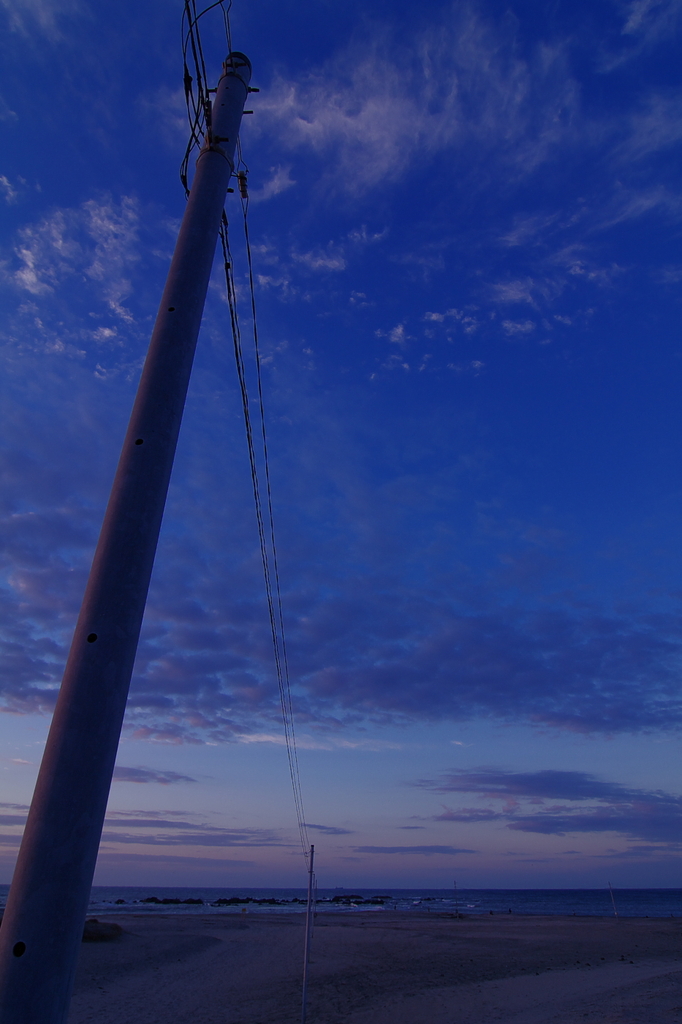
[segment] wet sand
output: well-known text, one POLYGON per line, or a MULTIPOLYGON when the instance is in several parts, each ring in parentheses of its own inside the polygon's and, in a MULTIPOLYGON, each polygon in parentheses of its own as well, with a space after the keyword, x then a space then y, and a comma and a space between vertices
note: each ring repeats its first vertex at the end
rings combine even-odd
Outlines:
MULTIPOLYGON (((451 915, 383 911, 346 914, 322 913, 317 916, 310 970, 308 1024, 573 1024, 667 1024, 682 1021, 682 920, 492 916, 457 920, 451 915)), ((125 932, 114 942, 83 944, 69 1024, 287 1024, 299 1021, 304 915, 205 915, 115 915, 125 932)))

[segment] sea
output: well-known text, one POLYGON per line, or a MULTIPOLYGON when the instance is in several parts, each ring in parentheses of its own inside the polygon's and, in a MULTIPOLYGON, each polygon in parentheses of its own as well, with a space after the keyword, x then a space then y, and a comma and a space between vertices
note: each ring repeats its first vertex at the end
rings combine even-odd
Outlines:
MULTIPOLYGON (((405 911, 481 915, 552 915, 605 917, 614 916, 614 904, 619 917, 682 917, 682 889, 613 889, 613 897, 608 889, 459 889, 456 895, 453 889, 334 888, 316 890, 316 913, 332 911, 345 913, 405 911)), ((215 913, 219 914, 302 913, 306 904, 306 890, 283 888, 223 888, 146 886, 142 887, 116 887, 94 886, 91 893, 89 915, 113 915, 118 913, 177 914, 215 913)), ((0 886, 0 905, 4 905, 9 886, 0 886)))

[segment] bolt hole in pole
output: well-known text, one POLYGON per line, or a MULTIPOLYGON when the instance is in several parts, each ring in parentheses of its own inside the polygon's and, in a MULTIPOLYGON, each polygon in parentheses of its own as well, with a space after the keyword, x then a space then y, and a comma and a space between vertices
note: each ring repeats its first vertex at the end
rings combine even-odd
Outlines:
POLYGON ((243 54, 231 54, 218 84, 218 107, 214 112, 215 131, 230 138, 220 153, 206 145, 200 153, 136 397, 65 672, 56 705, 0 931, 0 1024, 67 1024, 70 997, 139 636, 184 406, 228 186, 234 173, 235 147, 251 70, 243 54), (130 451, 136 439, 155 438, 144 459, 130 451), (182 302, 182 318, 162 316, 178 302, 182 302), (19 937, 30 950, 30 956, 16 956, 19 937), (95 624, 104 631, 105 644, 91 630, 95 624))
POLYGON ((144 444, 143 439, 139 438, 137 440, 136 438, 135 445, 137 445, 138 446, 144 444))
POLYGON ((26 943, 19 941, 13 947, 13 955, 16 957, 22 957, 26 950, 26 943))

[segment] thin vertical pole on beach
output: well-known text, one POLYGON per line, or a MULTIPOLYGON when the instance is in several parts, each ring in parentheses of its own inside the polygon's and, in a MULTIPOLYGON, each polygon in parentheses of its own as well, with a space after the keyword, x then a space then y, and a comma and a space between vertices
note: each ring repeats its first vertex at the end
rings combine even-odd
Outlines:
POLYGON ((309 861, 307 907, 305 929, 303 978, 302 995, 301 1024, 306 1024, 308 971, 312 935, 313 917, 314 860, 314 845, 311 845, 310 850, 309 861))
POLYGON ((458 896, 457 885, 456 880, 453 880, 454 889, 455 903, 456 918, 459 919, 458 896))
POLYGON ((608 885, 609 889, 615 917, 618 918, 618 913, 616 907, 614 895, 611 883, 609 880, 608 885))
POLYGON ((57 702, 0 931, 0 1024, 65 1024, 125 708, 172 467, 227 189, 234 169, 234 153, 251 74, 250 61, 241 53, 231 53, 225 62, 212 109, 212 127, 201 150, 119 462, 57 702))

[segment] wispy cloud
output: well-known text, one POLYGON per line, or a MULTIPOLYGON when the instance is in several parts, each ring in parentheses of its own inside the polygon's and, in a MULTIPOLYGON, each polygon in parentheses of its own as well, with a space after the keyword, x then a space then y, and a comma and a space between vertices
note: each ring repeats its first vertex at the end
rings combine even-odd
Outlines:
POLYGON ((8 178, 4 175, 0 175, 0 192, 4 194, 5 201, 9 205, 16 203, 19 197, 19 193, 18 189, 14 187, 8 178))
MULTIPOLYGON (((297 83, 280 77, 260 98, 258 123, 247 130, 275 132, 284 147, 308 149, 326 160, 337 186, 355 193, 398 178, 418 155, 420 163, 456 144, 468 150, 495 147, 503 157, 525 172, 544 160, 554 145, 566 136, 577 101, 577 91, 561 49, 542 44, 530 58, 522 59, 514 47, 514 33, 509 20, 500 29, 472 4, 447 8, 440 23, 414 37, 409 50, 385 28, 375 25, 369 36, 365 33, 360 48, 355 44, 297 83)), ((326 185, 331 184, 328 170, 324 175, 326 185)))
POLYGON ((318 831, 325 835, 348 835, 353 834, 354 831, 333 826, 329 826, 316 824, 306 823, 306 828, 318 831))
MULTIPOLYGON (((519 557, 529 547, 554 556, 566 539, 528 524, 484 524, 486 543, 499 543, 504 562, 505 582, 452 577, 440 597, 400 574, 429 555, 415 544, 412 509, 422 517, 464 474, 481 471, 475 459, 448 477, 429 471, 367 489, 342 461, 351 455, 325 427, 325 414, 315 411, 316 443, 305 448, 305 471, 295 486, 311 495, 310 479, 327 481, 344 500, 323 515, 339 527, 343 550, 320 548, 314 559, 296 560, 299 524, 284 518, 288 629, 301 745, 319 749, 387 749, 380 739, 343 731, 364 722, 489 718, 600 733, 679 728, 678 668, 682 642, 676 614, 616 613, 568 600, 537 606, 509 603, 507 589, 532 577, 534 589, 543 565, 519 557), (362 574, 344 574, 350 560, 364 566, 362 574), (359 525, 348 532, 347 519, 359 525)), ((192 493, 179 492, 170 515, 179 515, 189 501, 195 533, 173 536, 169 554, 158 563, 128 711, 128 725, 142 736, 174 742, 205 740, 281 744, 278 696, 250 524, 240 512, 234 546, 213 551, 213 521, 192 493), (202 561, 197 545, 215 553, 202 561)), ((5 535, 8 585, 0 593, 3 610, 3 706, 17 712, 52 708, 98 525, 97 505, 106 496, 106 468, 87 479, 81 507, 73 502, 83 485, 70 464, 52 475, 54 431, 46 431, 29 474, 25 455, 27 438, 21 419, 23 447, 19 463, 4 453, 9 510, 0 524, 5 535), (16 512, 14 492, 40 512, 16 512)), ((93 434, 77 429, 73 451, 86 461, 93 434)), ((219 502, 247 501, 248 495, 219 492, 219 502)), ((198 466, 205 456, 203 444, 197 444, 198 466)))
POLYGON ((424 856, 469 854, 478 852, 475 850, 443 845, 425 845, 423 846, 361 846, 353 848, 356 853, 362 853, 386 855, 398 854, 399 855, 424 855, 424 856))
MULTIPOLYGON (((287 621, 296 671, 295 702, 306 730, 300 741, 318 749, 341 749, 340 733, 348 724, 481 717, 598 732, 677 728, 682 724, 677 688, 682 641, 678 618, 588 606, 572 590, 563 601, 509 597, 539 578, 544 562, 493 536, 511 536, 510 525, 450 542, 454 523, 464 523, 460 501, 488 471, 487 444, 438 449, 445 422, 416 416, 404 449, 420 453, 410 464, 380 439, 399 419, 368 430, 365 448, 351 448, 348 404, 333 418, 309 393, 273 315, 268 367, 273 367, 272 412, 279 444, 292 422, 302 431, 290 462, 282 443, 282 555, 285 563, 287 621), (495 567, 461 563, 488 542, 495 567)), ((606 178, 586 196, 575 164, 557 191, 504 200, 504 212, 475 222, 476 246, 458 238, 474 278, 470 293, 424 294, 410 314, 399 305, 404 238, 382 257, 397 282, 390 307, 373 314, 376 292, 347 278, 356 254, 394 234, 375 227, 302 231, 295 250, 285 235, 262 241, 256 264, 286 301, 308 301, 315 286, 328 297, 330 280, 343 282, 343 314, 367 317, 369 342, 382 350, 363 378, 402 382, 425 381, 436 361, 422 343, 425 330, 444 336, 439 365, 451 388, 484 383, 499 359, 496 340, 578 333, 591 303, 555 311, 556 296, 614 286, 627 272, 601 253, 595 234, 652 212, 668 218, 681 209, 672 183, 628 178, 626 162, 614 163, 618 145, 642 156, 677 142, 675 94, 649 98, 617 115, 602 135, 587 130, 565 43, 519 45, 514 19, 486 19, 476 4, 441 9, 441 22, 411 36, 409 48, 382 25, 370 24, 365 49, 350 47, 296 81, 280 79, 260 99, 261 145, 272 128, 279 155, 265 163, 273 190, 296 178, 303 185, 333 164, 333 189, 362 192, 422 170, 422 161, 447 152, 447 181, 454 182, 455 160, 487 169, 477 184, 487 208, 525 176, 570 144, 577 163, 601 145, 606 178), (486 245, 513 261, 500 267, 481 253, 486 245), (577 178, 581 189, 567 200, 563 187, 577 178), (486 354, 466 348, 472 338, 487 343, 486 354)), ((115 456, 110 422, 123 423, 130 392, 93 386, 121 369, 134 378, 144 349, 127 335, 143 319, 131 289, 142 269, 139 252, 145 217, 132 198, 98 197, 69 210, 55 210, 21 230, 4 280, 21 309, 7 334, 11 368, 24 405, 15 408, 17 447, 2 453, 6 584, 2 590, 4 707, 22 712, 52 707, 115 456), (44 354, 69 356, 84 372, 66 373, 43 361, 44 354), (106 366, 100 353, 117 351, 106 366)), ((209 408, 225 437, 219 474, 206 433, 186 422, 182 486, 171 497, 127 721, 141 736, 171 742, 198 740, 280 743, 277 694, 240 460, 224 453, 241 443, 225 411, 230 384, 212 371, 209 384, 194 376, 203 414, 209 408)), ((627 44, 674 4, 622 8, 627 44)), ((453 207, 443 206, 444 240, 430 236, 414 259, 451 259, 453 207)), ((206 329, 216 352, 224 350, 224 324, 210 321, 206 329)), ((347 362, 354 372, 366 357, 354 350, 347 362)))
POLYGON ((675 36, 679 27, 682 13, 682 5, 679 0, 630 0, 626 2, 620 2, 623 20, 621 32, 624 46, 616 47, 604 54, 602 61, 603 70, 610 71, 648 51, 663 41, 671 41, 675 36))
POLYGON ((112 311, 124 320, 130 320, 130 314, 120 303, 133 289, 128 275, 138 257, 136 248, 139 216, 136 201, 124 196, 119 203, 106 196, 101 201, 89 200, 79 208, 57 210, 38 223, 21 228, 16 253, 19 266, 9 277, 17 286, 35 296, 50 294, 69 277, 82 274, 98 283, 112 311))
POLYGON ((279 165, 270 168, 270 177, 259 187, 249 189, 251 201, 260 202, 266 201, 293 187, 296 183, 291 176, 291 166, 283 166, 279 165))
POLYGON ((52 42, 58 42, 62 37, 62 29, 60 24, 65 16, 75 15, 82 11, 81 3, 77 0, 0 0, 0 6, 5 10, 10 30, 26 35, 37 30, 52 42))
POLYGON ((526 773, 490 768, 451 772, 436 779, 421 781, 416 785, 435 792, 475 794, 490 803, 503 802, 501 807, 446 809, 433 817, 435 821, 466 822, 505 821, 507 828, 513 831, 563 836, 567 833, 593 833, 614 832, 631 839, 677 845, 682 844, 682 798, 665 792, 640 789, 602 780, 591 774, 579 771, 549 770, 526 773))
POLYGON ((0 814, 0 825, 4 826, 21 825, 25 823, 26 818, 25 814, 12 815, 8 814, 0 814))
MULTIPOLYGON (((174 811, 148 812, 112 811, 107 814, 102 841, 107 844, 139 845, 146 846, 245 847, 286 847, 290 845, 284 836, 274 829, 247 828, 243 829, 227 828, 210 824, 200 820, 194 821, 192 812, 174 811)), ((0 828, 25 825, 27 808, 17 805, 16 813, 0 813, 0 828)), ((0 833, 0 843, 12 846, 20 842, 21 832, 0 833)), ((346 830, 323 826, 310 826, 331 835, 349 834, 346 830)))
POLYGON ((636 110, 632 113, 627 137, 615 151, 615 157, 624 161, 642 160, 653 154, 658 154, 680 143, 682 139, 682 93, 661 95, 652 95, 636 110))
POLYGON ((179 854, 164 855, 154 852, 139 854, 132 853, 126 850, 116 852, 102 848, 98 855, 98 866, 106 865, 119 868, 131 865, 137 871, 146 868, 151 873, 160 868, 164 875, 170 870, 176 869, 178 873, 173 885, 186 885, 191 871, 196 872, 197 885, 204 883, 206 872, 218 871, 220 879, 224 881, 224 872, 232 868, 253 866, 254 862, 250 860, 236 859, 232 857, 204 857, 198 854, 187 856, 179 854))
POLYGON ((148 815, 144 817, 133 817, 123 812, 107 818, 102 838, 103 842, 150 846, 270 847, 290 846, 277 831, 262 829, 229 829, 175 817, 163 817, 159 815, 148 815))
POLYGON ((512 304, 527 303, 531 305, 535 305, 535 301, 532 293, 536 283, 532 278, 528 278, 520 280, 496 283, 492 287, 494 301, 505 304, 512 304))
POLYGON ((158 783, 164 785, 180 783, 195 783, 197 779, 169 770, 148 769, 141 767, 132 767, 116 766, 113 775, 114 781, 139 783, 158 783))
POLYGON ((307 252, 292 252, 292 258, 297 262, 303 264, 308 268, 314 271, 340 271, 345 269, 346 265, 345 257, 340 249, 331 242, 325 249, 319 248, 315 250, 307 252))
POLYGON ((526 335, 534 331, 536 327, 535 322, 529 320, 517 321, 506 320, 502 322, 502 326, 505 332, 508 336, 526 335))

